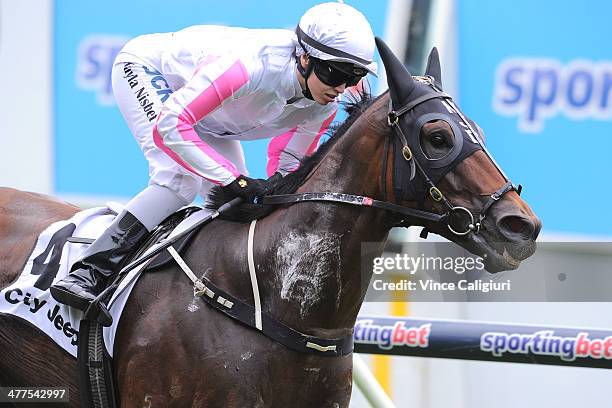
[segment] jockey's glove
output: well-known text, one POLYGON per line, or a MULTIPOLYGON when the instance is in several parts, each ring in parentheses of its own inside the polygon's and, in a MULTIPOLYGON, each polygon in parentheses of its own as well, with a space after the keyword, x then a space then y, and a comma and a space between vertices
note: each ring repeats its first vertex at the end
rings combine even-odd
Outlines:
POLYGON ((268 192, 270 186, 267 180, 263 179, 255 179, 241 175, 227 186, 233 195, 244 198, 248 203, 256 203, 259 198, 268 192))

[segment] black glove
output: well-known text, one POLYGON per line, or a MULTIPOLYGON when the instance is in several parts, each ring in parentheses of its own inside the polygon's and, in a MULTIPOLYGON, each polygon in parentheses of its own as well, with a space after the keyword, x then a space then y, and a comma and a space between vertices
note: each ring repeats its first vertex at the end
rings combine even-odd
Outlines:
POLYGON ((228 185, 229 190, 236 196, 243 198, 250 203, 255 203, 257 199, 266 193, 269 189, 269 185, 267 181, 263 179, 254 179, 241 175, 228 185))

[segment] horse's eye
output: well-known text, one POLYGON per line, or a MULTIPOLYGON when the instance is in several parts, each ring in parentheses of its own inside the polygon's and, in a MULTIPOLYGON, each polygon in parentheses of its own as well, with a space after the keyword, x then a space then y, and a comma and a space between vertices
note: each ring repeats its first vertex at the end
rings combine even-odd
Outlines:
POLYGON ((439 133, 436 133, 432 135, 430 139, 432 144, 436 147, 443 147, 447 145, 446 140, 446 139, 443 135, 439 133))

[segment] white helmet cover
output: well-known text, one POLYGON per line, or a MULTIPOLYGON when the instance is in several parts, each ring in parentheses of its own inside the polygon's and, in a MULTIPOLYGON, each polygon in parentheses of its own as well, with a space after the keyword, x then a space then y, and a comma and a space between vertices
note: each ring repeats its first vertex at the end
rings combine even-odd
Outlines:
POLYGON ((296 48, 297 56, 305 52, 310 55, 321 60, 351 63, 365 69, 376 76, 377 64, 373 61, 375 46, 374 36, 369 23, 363 14, 351 6, 338 2, 334 3, 325 3, 317 5, 308 10, 301 18, 296 31, 299 44, 296 48))

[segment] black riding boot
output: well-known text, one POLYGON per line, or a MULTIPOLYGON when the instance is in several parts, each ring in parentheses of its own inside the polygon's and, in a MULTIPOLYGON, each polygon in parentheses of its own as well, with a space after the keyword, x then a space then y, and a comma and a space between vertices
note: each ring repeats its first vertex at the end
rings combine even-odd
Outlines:
MULTIPOLYGON (((71 273, 50 288, 50 292, 54 299, 61 303, 74 307, 80 310, 85 311, 93 300, 105 289, 109 281, 119 270, 119 266, 128 254, 132 252, 149 234, 148 230, 137 218, 127 211, 123 211, 102 234, 99 238, 92 243, 85 251, 81 259, 72 266, 71 273)), ((103 310, 98 320, 104 325, 110 325, 112 319, 107 311, 103 310)))

